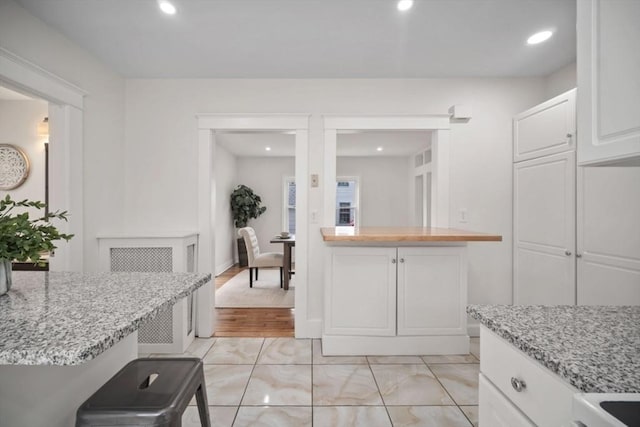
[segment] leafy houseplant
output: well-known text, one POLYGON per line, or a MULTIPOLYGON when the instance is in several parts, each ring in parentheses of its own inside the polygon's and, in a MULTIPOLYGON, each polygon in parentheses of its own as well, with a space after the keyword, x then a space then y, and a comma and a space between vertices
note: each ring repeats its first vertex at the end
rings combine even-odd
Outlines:
MULTIPOLYGON (((267 208, 265 206, 261 206, 262 200, 252 189, 244 185, 239 185, 231 194, 230 200, 232 213, 235 227, 240 228, 246 227, 250 220, 257 218, 265 212, 267 208)), ((238 250, 240 266, 247 266, 246 253, 246 248, 243 239, 241 238, 237 240, 238 244, 238 250)))
POLYGON ((68 212, 64 211, 50 212, 37 219, 30 219, 28 212, 12 214, 13 208, 29 208, 42 209, 46 206, 43 202, 26 200, 13 201, 8 194, 5 199, 0 199, 0 295, 5 293, 11 288, 11 260, 23 261, 40 262, 42 252, 52 252, 56 247, 53 242, 59 240, 69 241, 74 235, 62 234, 50 223, 51 218, 67 221, 68 212))

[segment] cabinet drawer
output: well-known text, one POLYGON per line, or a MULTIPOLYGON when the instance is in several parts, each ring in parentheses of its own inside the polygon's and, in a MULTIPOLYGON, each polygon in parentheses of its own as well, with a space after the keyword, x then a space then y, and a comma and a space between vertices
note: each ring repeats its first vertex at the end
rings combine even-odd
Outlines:
POLYGON ((566 383, 557 376, 486 328, 482 325, 480 342, 481 350, 481 372, 517 407, 538 426, 569 426, 571 421, 571 409, 573 393, 579 392, 566 383), (512 378, 525 382, 526 386, 519 392, 512 385, 512 378))
POLYGON ((479 402, 480 406, 479 419, 479 425, 483 426, 500 427, 535 427, 528 418, 523 414, 482 374, 479 375, 479 402))

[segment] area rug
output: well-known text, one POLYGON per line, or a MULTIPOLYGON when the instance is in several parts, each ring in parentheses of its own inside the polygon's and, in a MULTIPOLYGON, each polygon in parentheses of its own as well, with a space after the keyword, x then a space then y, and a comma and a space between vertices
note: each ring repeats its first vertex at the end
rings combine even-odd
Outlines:
POLYGON ((239 273, 218 289, 215 293, 215 306, 218 308, 294 308, 294 296, 293 279, 290 283, 289 290, 285 291, 280 287, 279 274, 279 269, 265 269, 259 270, 259 280, 253 282, 253 288, 249 288, 249 269, 245 270, 239 273))

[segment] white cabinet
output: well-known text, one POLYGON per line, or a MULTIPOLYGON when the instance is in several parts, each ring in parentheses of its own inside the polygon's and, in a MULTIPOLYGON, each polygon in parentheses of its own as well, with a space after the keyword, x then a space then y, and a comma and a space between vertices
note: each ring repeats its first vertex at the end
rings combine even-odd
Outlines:
POLYGON ((466 257, 466 252, 461 253, 456 247, 404 247, 398 248, 397 335, 439 335, 466 334, 466 257))
POLYGON ((396 248, 333 248, 333 253, 330 259, 330 279, 334 292, 328 293, 325 302, 325 331, 330 334, 351 335, 395 336, 396 332, 396 248))
POLYGON ((530 109, 514 117, 514 162, 513 169, 514 211, 513 276, 515 304, 575 304, 575 234, 576 212, 575 201, 576 185, 575 136, 575 108, 576 90, 574 89, 530 109))
POLYGON ((581 305, 640 305, 640 226, 638 222, 640 215, 640 168, 605 167, 591 168, 579 169, 578 204, 578 220, 577 273, 578 277, 577 302, 581 305))
POLYGON ((479 425, 483 426, 504 427, 535 427, 533 423, 520 411, 481 373, 479 376, 479 404, 480 408, 479 415, 479 425))
POLYGON ((515 163, 513 176, 514 182, 514 304, 575 304, 575 221, 576 216, 575 197, 575 152, 567 152, 515 163))
POLYGON ((640 65, 640 50, 637 45, 640 38, 640 2, 636 0, 586 0, 577 2, 577 79, 580 92, 578 99, 578 165, 624 164, 629 165, 640 165, 640 65))
POLYGON ((571 412, 573 396, 578 390, 485 327, 481 325, 480 350, 480 368, 482 377, 490 383, 480 387, 480 425, 501 426, 500 422, 506 422, 510 426, 528 426, 532 424, 526 422, 528 418, 534 425, 566 427, 570 426, 572 417, 571 412), (491 390, 487 385, 495 386, 491 390))
POLYGON ((576 116, 575 106, 576 100, 576 90, 574 89, 549 100, 515 116, 513 121, 514 141, 514 162, 536 158, 566 151, 575 150, 576 116))
POLYGON ((469 339, 467 333, 465 308, 467 299, 467 253, 465 244, 446 246, 398 247, 342 246, 330 247, 327 258, 325 292, 325 311, 323 337, 323 351, 325 355, 386 354, 463 354, 468 352, 469 339))

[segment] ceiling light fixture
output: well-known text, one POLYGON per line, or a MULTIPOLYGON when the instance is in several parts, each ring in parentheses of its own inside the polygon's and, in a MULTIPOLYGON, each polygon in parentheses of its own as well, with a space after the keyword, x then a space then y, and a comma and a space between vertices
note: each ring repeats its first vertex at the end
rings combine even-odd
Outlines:
POLYGON ((265 151, 271 151, 271 147, 267 146, 266 148, 265 146, 265 151))
POLYGON ((397 7, 399 11, 406 11, 412 8, 414 1, 412 0, 399 0, 397 4, 397 7))
POLYGON ((553 34, 553 32, 548 30, 546 30, 534 34, 527 39, 527 44, 529 45, 533 45, 541 43, 549 39, 553 34))
POLYGON ((383 151, 383 147, 377 147, 376 151, 377 150, 379 152, 383 151))
POLYGON ((167 0, 158 0, 158 4, 160 9, 166 14, 170 15, 174 15, 176 12, 176 7, 171 3, 167 0))

